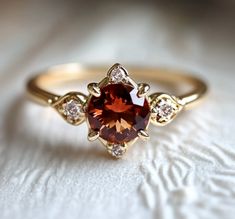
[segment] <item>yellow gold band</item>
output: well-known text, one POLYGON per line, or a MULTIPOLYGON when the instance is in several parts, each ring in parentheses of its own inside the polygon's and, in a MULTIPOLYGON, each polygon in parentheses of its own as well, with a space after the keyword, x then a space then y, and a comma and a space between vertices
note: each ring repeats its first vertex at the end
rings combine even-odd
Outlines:
POLYGON ((138 138, 145 140, 149 138, 148 129, 150 123, 157 126, 162 126, 169 123, 184 109, 198 102, 205 95, 207 88, 206 84, 201 80, 195 77, 176 71, 162 69, 130 68, 131 75, 135 78, 135 81, 129 75, 128 71, 121 65, 117 63, 108 70, 106 77, 101 78, 106 70, 101 67, 84 67, 78 64, 68 64, 53 67, 41 73, 29 80, 27 87, 30 94, 40 103, 50 105, 69 123, 73 125, 79 125, 87 120, 88 130, 88 140, 93 141, 99 139, 104 145, 109 153, 116 158, 122 157, 130 145, 134 144, 138 138), (54 86, 77 80, 83 83, 88 82, 87 88, 90 95, 75 91, 70 92, 64 95, 55 94, 49 90, 54 86), (185 86, 190 86, 189 90, 178 95, 171 95, 167 93, 158 92, 148 95, 150 87, 149 83, 161 83, 173 87, 181 88, 185 86), (100 83, 89 83, 89 80, 96 81, 100 83), (137 79, 145 83, 136 83, 137 79))
MULTIPOLYGON (((74 63, 69 64, 61 65, 52 67, 40 73, 28 81, 27 88, 30 94, 33 95, 36 100, 44 104, 52 104, 60 98, 60 95, 50 92, 50 85, 60 84, 64 82, 75 80, 83 81, 84 80, 91 80, 93 81, 102 78, 102 77, 106 71, 106 67, 87 67, 74 63)), ((164 69, 150 68, 132 67, 128 69, 129 71, 135 79, 145 80, 145 82, 160 83, 166 83, 173 86, 182 86, 187 85, 191 86, 190 90, 183 94, 179 94, 178 96, 185 104, 187 108, 195 103, 203 97, 206 93, 207 89, 207 85, 201 80, 195 77, 181 71, 164 69)))

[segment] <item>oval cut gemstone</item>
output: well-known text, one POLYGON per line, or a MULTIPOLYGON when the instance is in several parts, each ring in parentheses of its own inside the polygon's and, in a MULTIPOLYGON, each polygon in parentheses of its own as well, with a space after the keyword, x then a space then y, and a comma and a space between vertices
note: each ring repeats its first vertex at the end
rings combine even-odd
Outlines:
POLYGON ((123 84, 110 84, 101 88, 101 97, 92 97, 88 103, 87 114, 88 121, 92 130, 99 131, 100 137, 107 141, 111 143, 117 143, 119 144, 128 142, 138 137, 138 130, 145 130, 149 122, 150 114, 150 107, 148 102, 145 97, 137 97, 138 90, 131 85, 123 84))

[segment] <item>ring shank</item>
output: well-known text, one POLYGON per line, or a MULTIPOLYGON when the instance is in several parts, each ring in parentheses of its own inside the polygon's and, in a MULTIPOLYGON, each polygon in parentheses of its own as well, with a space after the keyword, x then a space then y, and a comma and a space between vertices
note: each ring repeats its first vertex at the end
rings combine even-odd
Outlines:
MULTIPOLYGON (((52 67, 40 73, 28 81, 27 85, 27 89, 30 94, 38 101, 43 104, 52 104, 57 101, 60 96, 49 91, 50 86, 62 83, 69 81, 77 80, 82 81, 87 80, 91 80, 93 81, 102 79, 102 78, 107 70, 107 68, 103 67, 85 67, 79 64, 72 63, 70 64, 60 65, 52 67)), ((185 74, 181 72, 173 70, 160 69, 153 68, 151 69, 135 67, 137 68, 128 68, 128 70, 134 78, 142 79, 145 83, 146 80, 150 81, 154 83, 166 83, 180 85, 182 84, 191 85, 192 89, 184 94, 178 96, 185 104, 187 108, 192 106, 206 94, 207 89, 207 85, 201 80, 193 76, 185 74)))

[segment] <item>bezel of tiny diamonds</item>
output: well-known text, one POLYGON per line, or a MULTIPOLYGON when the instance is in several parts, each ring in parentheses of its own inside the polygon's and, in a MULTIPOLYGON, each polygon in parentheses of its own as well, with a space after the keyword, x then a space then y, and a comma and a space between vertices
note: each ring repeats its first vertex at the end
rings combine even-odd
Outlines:
POLYGON ((154 94, 150 96, 151 100, 152 112, 151 118, 151 121, 153 124, 162 126, 167 124, 172 121, 183 108, 184 104, 183 103, 180 99, 175 97, 176 96, 171 96, 167 94, 154 94))
POLYGON ((124 156, 123 155, 126 153, 127 149, 126 145, 124 144, 109 144, 106 146, 107 148, 108 153, 112 155, 112 156, 116 158, 120 158, 124 156))
POLYGON ((127 71, 119 64, 115 64, 108 72, 108 78, 110 83, 128 83, 129 79, 129 76, 127 71))
POLYGON ((54 105, 54 107, 65 120, 69 123, 73 125, 78 125, 82 123, 85 119, 85 114, 84 107, 87 97, 84 95, 80 93, 75 92, 71 92, 61 97, 54 105))

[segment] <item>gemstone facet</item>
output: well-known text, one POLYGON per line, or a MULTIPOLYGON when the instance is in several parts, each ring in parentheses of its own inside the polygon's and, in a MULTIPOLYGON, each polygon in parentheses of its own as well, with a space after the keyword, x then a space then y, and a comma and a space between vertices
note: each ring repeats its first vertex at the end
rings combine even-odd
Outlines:
POLYGON ((121 144, 129 142, 137 138, 139 130, 145 130, 148 126, 151 113, 149 103, 145 97, 138 97, 138 91, 135 87, 128 84, 119 83, 121 84, 109 84, 104 86, 100 88, 101 92, 101 96, 99 97, 92 96, 89 100, 86 113, 91 129, 95 131, 99 131, 100 137, 110 143, 117 144, 121 144))

